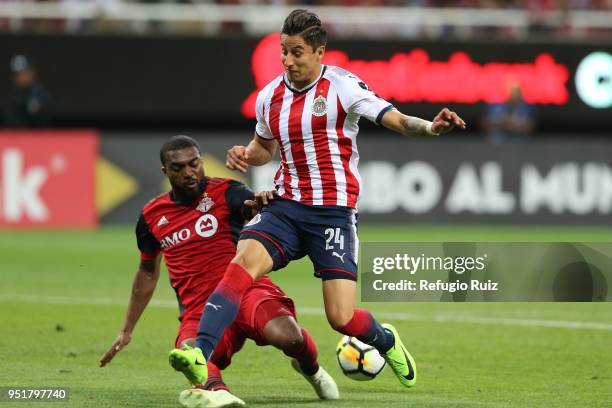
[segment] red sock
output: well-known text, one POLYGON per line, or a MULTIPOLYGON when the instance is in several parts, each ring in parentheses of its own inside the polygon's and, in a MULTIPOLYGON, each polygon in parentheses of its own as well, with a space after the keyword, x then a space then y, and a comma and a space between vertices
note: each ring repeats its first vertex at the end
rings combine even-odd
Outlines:
POLYGON ((226 296, 231 301, 240 303, 240 301, 243 295, 252 285, 254 281, 247 271, 241 265, 234 263, 230 263, 227 267, 223 278, 214 291, 219 292, 226 296))
POLYGON ((211 362, 207 362, 208 374, 208 379, 206 383, 202 388, 205 390, 213 391, 224 390, 229 391, 229 389, 222 379, 221 372, 215 364, 211 362))
POLYGON ((353 316, 349 322, 344 327, 339 330, 343 334, 354 337, 363 342, 376 348, 381 354, 386 352, 393 346, 395 339, 393 335, 390 331, 384 329, 376 319, 366 309, 355 309, 353 316))
POLYGON ((364 336, 368 334, 372 327, 373 319, 371 314, 365 309, 358 309, 360 308, 354 310, 353 316, 349 322, 342 328, 339 331, 344 334, 350 336, 359 338, 364 336))
POLYGON ((302 328, 301 331, 303 338, 303 344, 302 348, 292 355, 285 352, 286 355, 290 357, 295 358, 298 362, 302 371, 305 374, 310 376, 315 374, 318 371, 319 367, 317 360, 317 351, 316 346, 312 339, 310 335, 306 330, 302 328))
POLYGON ((227 267, 224 276, 206 302, 206 304, 212 307, 205 306, 204 311, 200 319, 197 333, 196 346, 201 349, 206 359, 209 360, 218 343, 221 339, 226 328, 232 324, 238 315, 241 300, 244 294, 253 285, 253 279, 243 267, 235 263, 230 263, 227 267))

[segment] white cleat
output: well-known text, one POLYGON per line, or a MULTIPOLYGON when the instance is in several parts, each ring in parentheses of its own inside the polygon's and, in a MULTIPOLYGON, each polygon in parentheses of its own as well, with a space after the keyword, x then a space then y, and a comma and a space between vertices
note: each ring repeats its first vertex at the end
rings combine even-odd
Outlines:
POLYGON ((314 375, 310 376, 303 373, 296 359, 292 359, 291 362, 292 367, 306 379, 312 386, 319 398, 325 400, 336 400, 340 398, 339 391, 337 386, 333 378, 320 366, 319 369, 314 375))
POLYGON ((191 408, 228 408, 243 407, 246 405, 244 401, 225 390, 212 391, 199 389, 188 389, 183 391, 182 391, 179 397, 179 402, 182 407, 191 408))

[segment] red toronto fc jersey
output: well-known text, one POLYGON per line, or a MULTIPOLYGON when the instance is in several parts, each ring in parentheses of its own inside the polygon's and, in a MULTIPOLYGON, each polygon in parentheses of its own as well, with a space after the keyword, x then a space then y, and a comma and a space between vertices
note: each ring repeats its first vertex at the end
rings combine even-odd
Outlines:
MULTIPOLYGON (((254 198, 253 192, 243 184, 235 180, 206 177, 204 192, 192 202, 187 204, 174 201, 171 193, 165 193, 155 198, 144 206, 136 229, 137 240, 142 259, 151 259, 161 252, 164 257, 171 284, 177 295, 181 311, 203 306, 203 301, 212 293, 223 276, 226 268, 234 256, 239 233, 245 221, 243 210, 245 200, 254 198)), ((257 287, 268 287, 276 293, 282 293, 267 276, 255 282, 257 287)))
POLYGON ((356 138, 359 130, 358 121, 362 117, 379 124, 384 114, 394 108, 390 103, 382 99, 369 89, 365 83, 348 71, 332 66, 323 66, 319 78, 311 84, 301 89, 296 89, 291 86, 285 74, 279 76, 260 91, 256 101, 256 132, 261 138, 277 140, 280 148, 281 163, 275 177, 275 185, 280 196, 310 205, 335 205, 355 209, 360 192, 361 181, 358 169, 359 156, 356 138))

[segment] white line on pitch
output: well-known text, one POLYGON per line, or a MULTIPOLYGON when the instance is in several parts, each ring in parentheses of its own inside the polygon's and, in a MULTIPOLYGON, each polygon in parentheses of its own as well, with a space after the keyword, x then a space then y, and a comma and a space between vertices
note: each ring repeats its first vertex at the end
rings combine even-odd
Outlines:
MULTIPOLYGON (((568 329, 588 329, 612 331, 612 324, 606 323, 572 321, 531 319, 508 318, 498 317, 481 317, 465 316, 454 314, 440 314, 424 315, 396 312, 374 312, 377 317, 394 320, 424 321, 429 322, 433 321, 455 323, 467 323, 497 325, 544 327, 568 329)), ((324 315, 323 309, 310 308, 299 308, 297 314, 310 315, 324 315)))
MULTIPOLYGON (((537 327, 559 328, 564 329, 586 329, 612 331, 612 324, 595 322, 535 319, 467 316, 455 314, 420 314, 396 312, 376 312, 375 315, 385 319, 411 321, 461 323, 537 327)), ((0 294, 0 301, 17 301, 21 302, 68 305, 96 305, 127 306, 127 300, 94 297, 88 298, 83 298, 59 296, 48 296, 25 294, 0 294)), ((166 308, 178 308, 177 302, 173 300, 157 300, 153 299, 148 306, 166 308)), ((324 309, 304 307, 298 309, 298 314, 312 316, 324 316, 324 309)))

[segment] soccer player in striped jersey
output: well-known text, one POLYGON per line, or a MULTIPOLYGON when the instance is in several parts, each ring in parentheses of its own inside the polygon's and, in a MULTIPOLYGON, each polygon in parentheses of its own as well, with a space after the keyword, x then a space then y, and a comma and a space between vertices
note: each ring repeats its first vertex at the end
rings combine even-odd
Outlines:
POLYGON ((256 104, 257 123, 253 140, 246 146, 235 146, 228 150, 226 167, 246 172, 249 165, 260 166, 272 160, 278 145, 280 152, 281 162, 275 178, 276 190, 281 199, 275 200, 243 228, 235 257, 229 265, 224 277, 208 300, 219 308, 204 308, 195 348, 189 351, 175 350, 171 352, 186 376, 206 377, 206 369, 196 362, 209 358, 227 326, 234 320, 245 291, 268 272, 282 268, 292 260, 308 255, 313 264, 315 276, 322 279, 323 298, 328 321, 335 330, 373 346, 382 354, 403 386, 410 387, 416 383, 417 373, 414 360, 403 344, 396 329, 391 324, 380 324, 367 310, 355 307, 358 239, 356 233, 356 208, 361 186, 357 165, 359 157, 356 142, 358 121, 362 117, 407 136, 430 136, 445 133, 456 127, 465 128, 465 122, 455 113, 445 108, 431 121, 404 115, 369 89, 367 85, 353 74, 337 67, 322 65, 321 60, 325 52, 326 33, 319 18, 306 10, 295 10, 285 19, 281 34, 281 60, 286 71, 260 91, 256 104))

